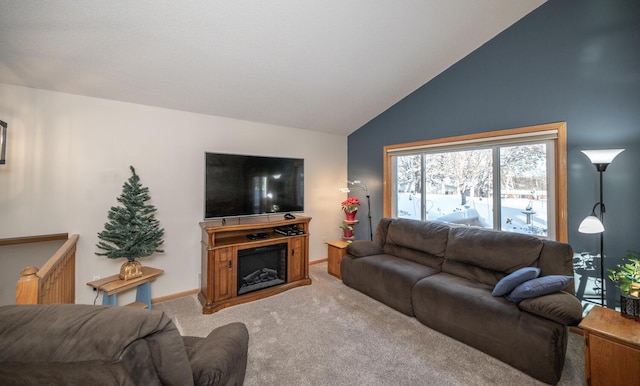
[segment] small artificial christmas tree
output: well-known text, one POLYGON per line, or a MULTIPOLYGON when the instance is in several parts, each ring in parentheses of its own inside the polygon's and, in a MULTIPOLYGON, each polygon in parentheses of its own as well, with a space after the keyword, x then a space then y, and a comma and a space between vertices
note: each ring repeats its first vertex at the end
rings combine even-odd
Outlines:
POLYGON ((164 252, 160 248, 163 243, 164 229, 160 228, 159 222, 154 215, 156 208, 152 205, 144 203, 150 199, 148 188, 142 186, 133 166, 129 166, 133 175, 124 183, 122 195, 116 199, 123 205, 111 207, 108 213, 109 222, 105 223, 103 231, 98 233, 100 240, 96 246, 106 252, 96 252, 96 255, 103 256, 114 259, 119 258, 127 258, 121 269, 120 278, 125 280, 141 276, 142 272, 140 264, 135 259, 148 256, 156 252, 164 252))

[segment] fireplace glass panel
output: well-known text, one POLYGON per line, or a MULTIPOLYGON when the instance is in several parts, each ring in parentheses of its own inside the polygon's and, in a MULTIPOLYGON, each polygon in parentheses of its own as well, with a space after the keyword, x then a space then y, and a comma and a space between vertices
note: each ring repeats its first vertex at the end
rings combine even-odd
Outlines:
POLYGON ((237 294, 240 295, 286 283, 287 278, 286 274, 287 270, 287 243, 261 247, 238 250, 237 281, 237 294))

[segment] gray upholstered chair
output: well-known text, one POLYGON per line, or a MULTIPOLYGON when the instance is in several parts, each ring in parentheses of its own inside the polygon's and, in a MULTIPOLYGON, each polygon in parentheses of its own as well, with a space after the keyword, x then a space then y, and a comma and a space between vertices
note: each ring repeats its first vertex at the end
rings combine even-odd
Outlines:
POLYGON ((57 304, 53 305, 15 305, 0 307, 0 381, 4 385, 241 385, 244 379, 247 361, 248 334, 245 324, 233 323, 214 329, 206 338, 192 337, 182 337, 169 317, 161 311, 149 311, 126 307, 57 304))

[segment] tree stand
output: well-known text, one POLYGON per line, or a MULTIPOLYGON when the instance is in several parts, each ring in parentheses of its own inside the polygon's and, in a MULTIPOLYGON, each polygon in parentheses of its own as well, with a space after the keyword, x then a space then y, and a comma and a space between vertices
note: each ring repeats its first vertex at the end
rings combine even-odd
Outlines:
POLYGON ((139 277, 143 275, 141 263, 137 261, 126 261, 121 267, 120 271, 119 278, 123 280, 128 280, 139 277))

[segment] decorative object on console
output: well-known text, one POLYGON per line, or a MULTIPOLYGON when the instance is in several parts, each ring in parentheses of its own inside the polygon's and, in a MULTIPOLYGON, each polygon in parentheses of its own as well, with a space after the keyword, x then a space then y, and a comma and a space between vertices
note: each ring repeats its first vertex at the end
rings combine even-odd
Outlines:
POLYGON ((622 315, 629 318, 636 319, 640 319, 640 251, 630 250, 626 257, 627 262, 617 265, 617 270, 610 269, 609 279, 616 283, 621 293, 620 306, 622 315))
POLYGON ((120 258, 127 258, 127 262, 122 265, 119 277, 124 280, 139 277, 143 274, 140 263, 135 259, 148 256, 156 252, 164 252, 160 248, 163 243, 164 229, 160 228, 159 223, 154 214, 156 210, 155 206, 145 203, 150 199, 149 188, 142 186, 133 166, 129 166, 133 175, 124 183, 122 195, 116 199, 124 206, 112 206, 108 213, 109 222, 104 224, 104 231, 97 233, 100 240, 96 246, 106 252, 95 252, 99 256, 106 256, 113 259, 120 258))
POLYGON ((0 164, 5 164, 6 162, 6 148, 7 128, 8 126, 6 122, 2 121, 0 121, 0 164))
POLYGON ((599 173, 599 202, 595 204, 590 215, 588 216, 580 223, 578 231, 581 233, 592 234, 600 233, 600 267, 601 305, 605 307, 604 262, 604 240, 603 233, 605 229, 603 223, 603 219, 605 211, 605 207, 603 197, 603 174, 607 167, 617 155, 621 153, 625 149, 612 149, 608 150, 581 150, 591 161, 595 165, 596 169, 599 173), (596 208, 599 208, 600 216, 596 216, 596 208))

